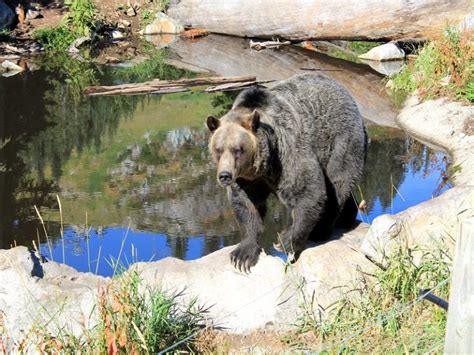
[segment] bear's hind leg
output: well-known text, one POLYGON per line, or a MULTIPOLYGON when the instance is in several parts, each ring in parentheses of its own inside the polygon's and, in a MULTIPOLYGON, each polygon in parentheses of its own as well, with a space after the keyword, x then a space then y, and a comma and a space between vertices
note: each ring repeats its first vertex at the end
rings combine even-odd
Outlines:
POLYGON ((335 227, 337 228, 348 229, 352 227, 355 223, 358 211, 358 207, 357 203, 351 195, 347 199, 342 210, 339 215, 338 219, 336 220, 335 227))
POLYGON ((324 212, 324 207, 326 203, 327 193, 324 175, 321 168, 317 163, 308 159, 306 162, 300 161, 299 166, 295 166, 291 173, 288 180, 283 180, 280 184, 278 194, 280 199, 292 212, 292 222, 291 226, 281 233, 276 248, 287 253, 293 253, 296 259, 302 252, 311 233, 324 212), (294 179, 295 176, 299 178, 294 179))

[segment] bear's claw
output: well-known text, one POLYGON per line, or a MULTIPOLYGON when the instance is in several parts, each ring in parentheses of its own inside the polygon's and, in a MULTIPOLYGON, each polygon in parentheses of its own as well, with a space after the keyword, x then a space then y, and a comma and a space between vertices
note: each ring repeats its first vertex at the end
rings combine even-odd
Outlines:
POLYGON ((241 272, 248 273, 250 272, 250 268, 256 265, 258 261, 259 255, 262 249, 258 244, 242 244, 242 243, 237 246, 237 248, 232 251, 230 255, 232 265, 241 272))

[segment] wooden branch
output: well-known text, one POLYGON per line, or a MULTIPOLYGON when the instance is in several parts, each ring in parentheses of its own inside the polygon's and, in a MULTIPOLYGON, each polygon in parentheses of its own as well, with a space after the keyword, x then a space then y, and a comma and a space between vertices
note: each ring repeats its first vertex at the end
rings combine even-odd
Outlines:
POLYGON ((206 77, 189 79, 169 80, 155 80, 143 83, 123 84, 111 86, 95 86, 89 87, 84 90, 84 94, 88 96, 133 95, 145 94, 152 93, 160 93, 181 92, 190 87, 210 85, 217 85, 247 82, 256 82, 256 76, 233 76, 231 77, 206 77))
POLYGON ((300 70, 307 71, 342 71, 342 69, 331 69, 317 68, 301 67, 300 70))
POLYGON ((289 41, 280 42, 279 40, 274 41, 256 42, 250 40, 250 48, 254 49, 258 51, 265 49, 275 48, 279 48, 282 45, 288 45, 292 43, 289 41))
POLYGON ((456 245, 452 275, 446 336, 444 354, 472 354, 474 351, 474 216, 461 223, 461 231, 458 239, 456 245))
POLYGON ((225 91, 229 91, 238 90, 255 85, 261 85, 265 83, 273 82, 273 80, 265 80, 261 81, 252 81, 237 83, 231 83, 208 87, 205 91, 210 93, 212 92, 225 91))

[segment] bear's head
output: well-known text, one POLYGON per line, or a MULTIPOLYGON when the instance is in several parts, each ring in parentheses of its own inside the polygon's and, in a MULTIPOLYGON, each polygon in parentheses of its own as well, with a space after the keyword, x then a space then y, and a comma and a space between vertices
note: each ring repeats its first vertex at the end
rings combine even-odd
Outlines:
POLYGON ((209 148, 213 159, 217 166, 217 179, 220 185, 224 187, 228 186, 238 178, 243 178, 251 180, 255 177, 256 169, 255 171, 254 162, 257 151, 257 139, 255 134, 260 122, 260 116, 257 110, 232 110, 219 120, 213 116, 209 116, 206 123, 208 128, 212 133, 209 144, 209 148))

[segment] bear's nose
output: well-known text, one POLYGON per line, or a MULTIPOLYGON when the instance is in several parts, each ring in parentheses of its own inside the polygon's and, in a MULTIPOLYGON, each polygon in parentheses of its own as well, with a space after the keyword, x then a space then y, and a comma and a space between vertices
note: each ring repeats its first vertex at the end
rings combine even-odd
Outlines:
POLYGON ((229 185, 232 180, 232 176, 230 172, 226 171, 222 171, 219 175, 218 177, 220 182, 224 185, 229 185))

